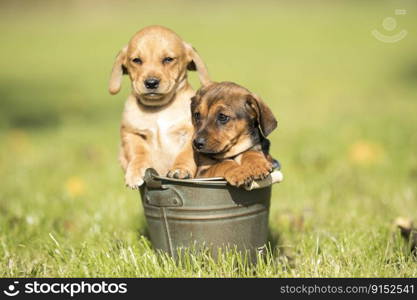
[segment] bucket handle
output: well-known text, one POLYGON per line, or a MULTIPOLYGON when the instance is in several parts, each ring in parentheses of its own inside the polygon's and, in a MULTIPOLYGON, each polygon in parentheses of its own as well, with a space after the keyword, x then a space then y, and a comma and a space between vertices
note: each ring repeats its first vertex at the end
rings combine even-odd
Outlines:
POLYGON ((158 174, 156 170, 152 168, 148 168, 145 172, 144 181, 146 185, 149 189, 167 189, 166 187, 162 185, 161 180, 157 180, 154 178, 158 176, 158 174))
POLYGON ((169 185, 167 186, 162 184, 162 181, 158 178, 158 174, 153 168, 148 168, 145 172, 144 181, 145 183, 143 189, 143 197, 146 203, 153 206, 160 207, 178 207, 183 205, 184 201, 181 192, 174 187, 176 186, 169 185))

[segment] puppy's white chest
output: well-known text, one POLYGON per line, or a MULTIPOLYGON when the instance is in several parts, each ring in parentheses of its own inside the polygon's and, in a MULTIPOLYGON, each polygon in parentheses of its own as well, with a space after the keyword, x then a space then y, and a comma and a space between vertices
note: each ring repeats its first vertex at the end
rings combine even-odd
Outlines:
POLYGON ((144 138, 152 162, 152 166, 161 174, 165 174, 172 166, 176 157, 184 147, 187 141, 191 139, 192 131, 191 115, 189 107, 189 103, 185 102, 184 104, 173 107, 156 112, 146 112, 139 110, 136 105, 130 105, 125 109, 124 118, 132 129, 144 138))
POLYGON ((189 128, 187 125, 191 123, 191 119, 190 121, 189 118, 184 118, 184 115, 176 116, 170 116, 160 115, 154 124, 152 132, 152 143, 163 151, 174 152, 178 148, 182 148, 184 145, 188 136, 189 128))

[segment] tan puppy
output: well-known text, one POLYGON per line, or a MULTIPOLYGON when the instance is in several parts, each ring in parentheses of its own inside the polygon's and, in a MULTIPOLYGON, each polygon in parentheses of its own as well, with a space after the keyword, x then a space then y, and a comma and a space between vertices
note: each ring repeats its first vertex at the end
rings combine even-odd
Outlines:
POLYGON ((192 100, 191 109, 193 116, 193 124, 195 128, 195 133, 193 139, 193 146, 197 153, 198 169, 196 177, 224 177, 231 185, 240 186, 249 183, 254 180, 262 179, 269 175, 273 168, 274 161, 269 154, 269 141, 265 138, 277 127, 277 122, 271 111, 260 98, 243 87, 231 82, 219 82, 200 88, 192 100))
POLYGON ((125 184, 132 188, 138 188, 143 182, 144 171, 151 166, 160 174, 164 175, 169 172, 170 177, 187 178, 193 176, 196 170, 191 143, 193 131, 190 112, 190 99, 195 94, 187 79, 187 70, 198 70, 200 80, 203 85, 209 82, 207 70, 203 62, 194 49, 171 30, 160 26, 150 26, 141 30, 134 35, 128 44, 118 54, 112 70, 109 86, 110 93, 115 94, 119 92, 123 74, 128 74, 131 80, 132 90, 125 104, 121 127, 121 142, 120 161, 125 174, 125 184))

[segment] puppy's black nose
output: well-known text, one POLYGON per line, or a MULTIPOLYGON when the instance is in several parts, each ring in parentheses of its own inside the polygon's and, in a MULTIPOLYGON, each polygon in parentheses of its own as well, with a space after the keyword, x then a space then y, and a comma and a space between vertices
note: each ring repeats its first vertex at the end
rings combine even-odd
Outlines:
POLYGON ((194 139, 193 143, 195 148, 198 150, 200 150, 205 146, 205 142, 206 142, 204 138, 200 137, 197 137, 199 138, 194 139))
POLYGON ((146 79, 144 82, 145 87, 149 89, 154 89, 158 88, 160 81, 159 79, 153 77, 146 79))

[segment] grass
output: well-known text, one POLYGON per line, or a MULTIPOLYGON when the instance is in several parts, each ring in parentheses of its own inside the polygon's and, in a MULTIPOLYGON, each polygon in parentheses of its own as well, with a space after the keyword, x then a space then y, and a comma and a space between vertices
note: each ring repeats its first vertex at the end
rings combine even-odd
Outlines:
MULTIPOLYGON (((334 2, 328 1, 319 3, 231 2, 227 4, 182 1, 173 6, 169 2, 159 1, 149 4, 126 1, 121 3, 68 1, 59 5, 49 0, 39 6, 1 3, 0 50, 0 277, 48 276, 181 277, 322 277, 417 276, 417 265, 392 223, 397 216, 417 218, 417 109, 416 6, 410 2, 334 2), (181 264, 176 264, 168 257, 155 253, 144 233, 146 227, 138 193, 124 188, 121 171, 117 162, 120 117, 129 82, 125 79, 123 93, 112 97, 107 94, 107 80, 116 53, 139 28, 151 24, 162 24, 172 28, 197 48, 207 64, 214 79, 235 81, 260 94, 271 107, 279 120, 279 128, 271 135, 273 155, 281 161, 286 180, 273 188, 270 228, 274 236, 279 238, 279 254, 268 254, 266 260, 256 266, 247 266, 237 254, 229 253, 217 261, 204 255, 189 254, 181 264), (377 40, 369 33, 376 28, 385 33, 381 23, 387 16, 394 16, 400 29, 406 29, 409 35, 397 44, 387 44, 377 40), (396 7, 407 9, 407 15, 395 16, 396 7)), ((191 77, 195 87, 197 82, 194 73, 191 77)))

